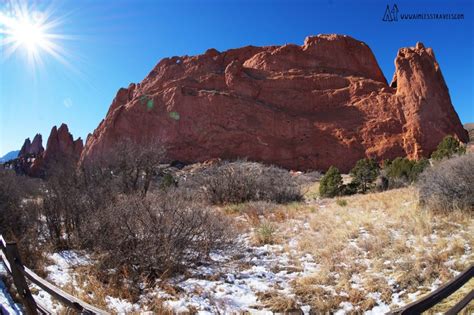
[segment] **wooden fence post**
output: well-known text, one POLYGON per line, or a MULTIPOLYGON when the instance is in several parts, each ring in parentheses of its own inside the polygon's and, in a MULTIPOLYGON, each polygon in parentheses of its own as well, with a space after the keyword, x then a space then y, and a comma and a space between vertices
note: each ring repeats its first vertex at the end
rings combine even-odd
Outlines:
POLYGON ((37 310, 37 306, 29 289, 23 273, 24 268, 19 255, 16 243, 6 243, 5 248, 5 255, 10 265, 11 272, 14 284, 23 301, 25 307, 28 314, 34 315, 38 314, 37 310))

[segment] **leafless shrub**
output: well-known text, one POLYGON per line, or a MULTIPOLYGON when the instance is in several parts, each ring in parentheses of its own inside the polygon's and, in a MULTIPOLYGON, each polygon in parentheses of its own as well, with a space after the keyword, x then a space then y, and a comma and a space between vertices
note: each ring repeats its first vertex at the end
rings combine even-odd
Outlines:
POLYGON ((37 215, 35 204, 35 199, 38 194, 40 184, 38 180, 29 178, 25 176, 19 176, 10 170, 0 170, 0 233, 6 237, 20 238, 23 233, 31 226, 35 223, 37 215))
POLYGON ((213 204, 241 203, 248 201, 270 201, 278 203, 285 203, 293 201, 299 201, 303 198, 299 185, 293 176, 287 171, 274 166, 266 166, 253 162, 238 161, 234 162, 225 162, 221 164, 212 165, 194 176, 193 180, 198 186, 202 187, 208 200, 213 204))
POLYGON ((426 170, 422 174, 418 184, 419 188, 419 198, 421 204, 435 210, 450 210, 461 209, 470 211, 474 210, 474 154, 466 155, 446 160, 433 167, 426 170))
POLYGON ((44 221, 45 236, 55 248, 68 248, 78 246, 88 246, 87 230, 83 223, 94 217, 103 209, 112 203, 121 194, 133 194, 138 193, 144 196, 150 188, 152 181, 159 171, 159 162, 163 159, 164 149, 156 142, 138 144, 127 140, 118 143, 114 150, 110 152, 105 160, 94 160, 83 163, 78 170, 74 164, 66 163, 59 159, 48 166, 42 205, 42 213, 44 221))
POLYGON ((147 193, 154 177, 158 175, 160 171, 160 164, 163 160, 165 155, 165 148, 157 141, 150 141, 143 143, 138 143, 128 139, 124 139, 116 144, 112 151, 110 151, 104 163, 120 181, 119 182, 124 193, 134 193, 139 191, 143 194, 147 193))
POLYGON ((274 212, 278 206, 277 204, 271 202, 265 201, 252 201, 242 205, 242 209, 240 212, 243 214, 249 214, 251 213, 257 216, 263 216, 268 215, 274 212))
POLYGON ((402 178, 389 178, 388 181, 388 189, 394 189, 406 187, 410 184, 409 183, 406 179, 402 178))
POLYGON ((131 268, 131 272, 136 275, 143 275, 152 278, 168 275, 179 270, 183 267, 197 262, 208 257, 210 250, 223 249, 232 244, 232 228, 228 219, 220 213, 208 209, 197 203, 191 202, 178 190, 169 190, 165 193, 154 193, 144 197, 139 194, 122 195, 114 204, 97 213, 97 217, 88 222, 91 246, 104 252, 103 264, 104 268, 131 268))
POLYGON ((45 223, 46 237, 56 249, 61 249, 70 247, 72 239, 81 228, 82 220, 86 213, 84 205, 84 193, 80 184, 78 175, 73 168, 65 164, 60 163, 51 164, 51 171, 45 183, 46 188, 42 197, 42 213, 45 223))
POLYGON ((312 172, 302 173, 296 173, 295 176, 296 181, 301 185, 308 185, 313 184, 322 178, 322 173, 318 171, 310 171, 312 172))
POLYGON ((21 253, 24 258, 24 262, 31 266, 31 259, 36 256, 36 251, 40 224, 39 219, 39 210, 37 197, 40 186, 39 180, 17 175, 11 170, 0 170, 0 233, 8 240, 17 242, 19 246, 21 253))
POLYGON ((42 194, 41 212, 44 224, 45 238, 57 249, 61 249, 73 247, 82 245, 84 233, 84 223, 88 217, 93 217, 97 211, 103 208, 111 202, 119 192, 119 188, 115 185, 110 169, 102 168, 91 165, 83 166, 79 169, 64 163, 56 163, 48 165, 50 170, 44 184, 45 188, 42 194))

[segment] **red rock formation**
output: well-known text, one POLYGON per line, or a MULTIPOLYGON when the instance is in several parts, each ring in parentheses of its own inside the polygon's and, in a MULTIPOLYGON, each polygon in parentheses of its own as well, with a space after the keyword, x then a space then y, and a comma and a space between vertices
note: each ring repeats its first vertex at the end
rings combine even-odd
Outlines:
POLYGON ((34 167, 35 162, 38 164, 42 157, 44 150, 42 143, 42 138, 41 134, 36 134, 32 143, 28 137, 24 143, 17 158, 13 162, 13 167, 17 173, 24 174, 32 176, 38 176, 40 172, 36 167, 34 167))
POLYGON ((44 153, 43 159, 43 163, 47 166, 48 165, 54 165, 58 163, 71 163, 75 164, 79 159, 82 152, 83 147, 83 143, 81 138, 74 140, 66 124, 62 124, 58 129, 55 125, 52 129, 47 143, 47 147, 44 153))
POLYGON ((28 175, 34 177, 45 177, 45 170, 54 171, 54 167, 63 166, 67 166, 75 167, 81 155, 83 148, 83 143, 81 137, 74 141, 72 136, 69 132, 68 128, 66 124, 62 124, 58 130, 56 126, 52 128, 45 151, 42 145, 42 137, 39 133, 35 136, 33 142, 30 142, 30 138, 26 139, 18 157, 15 162, 15 170, 19 173, 28 175))
POLYGON ((141 84, 131 84, 128 89, 120 89, 105 118, 87 141, 82 156, 83 161, 106 155, 120 139, 127 138, 143 143, 156 138, 166 146, 168 159, 186 162, 203 161, 214 158, 230 159, 244 157, 293 169, 326 169, 332 164, 346 172, 361 158, 372 157, 380 160, 400 156, 415 158, 429 155, 445 135, 452 134, 466 143, 467 136, 452 105, 447 88, 432 50, 418 43, 416 47, 400 49, 395 61, 396 70, 392 84, 388 85, 369 47, 364 43, 347 36, 335 35, 320 35, 306 38, 303 46, 292 45, 261 47, 246 47, 220 52, 210 48, 204 55, 167 58, 160 61, 141 84))
POLYGON ((29 138, 25 139, 25 141, 20 151, 19 156, 23 156, 32 155, 36 156, 42 154, 44 150, 43 146, 42 145, 42 138, 41 134, 36 134, 32 142, 31 143, 29 138))
POLYGON ((28 139, 25 139, 23 146, 22 146, 20 151, 19 156, 25 156, 30 153, 31 149, 31 142, 30 138, 26 138, 28 139))
POLYGON ((40 154, 44 151, 44 149, 42 145, 42 135, 40 134, 36 134, 31 145, 31 149, 32 153, 39 155, 40 154))

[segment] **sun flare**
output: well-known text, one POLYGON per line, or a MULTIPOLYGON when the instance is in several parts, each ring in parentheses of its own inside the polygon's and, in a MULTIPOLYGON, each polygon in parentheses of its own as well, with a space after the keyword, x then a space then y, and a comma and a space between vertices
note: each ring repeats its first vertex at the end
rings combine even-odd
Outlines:
POLYGON ((19 21, 12 29, 11 35, 14 42, 25 47, 28 51, 32 52, 36 51, 40 47, 45 45, 45 40, 44 33, 42 29, 41 25, 33 23, 28 20, 19 21))
POLYGON ((23 53, 28 58, 28 63, 34 67, 43 63, 43 54, 50 55, 66 65, 65 50, 60 41, 68 38, 56 31, 62 20, 52 18, 51 10, 39 11, 33 8, 29 7, 24 3, 12 2, 8 8, 0 11, 0 42, 2 50, 2 58, 7 59, 14 54, 19 53, 23 53))

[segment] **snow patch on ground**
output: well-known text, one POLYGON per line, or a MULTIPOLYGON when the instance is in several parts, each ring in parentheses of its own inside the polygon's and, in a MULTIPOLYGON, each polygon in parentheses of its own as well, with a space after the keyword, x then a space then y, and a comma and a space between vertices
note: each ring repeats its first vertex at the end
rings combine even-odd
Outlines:
MULTIPOLYGON (((77 272, 74 268, 82 266, 90 265, 92 261, 89 256, 79 252, 70 250, 67 250, 49 255, 48 259, 53 263, 44 269, 48 273, 47 280, 60 287, 71 284, 78 288, 78 284, 76 280, 77 272)), ((106 296, 106 301, 109 309, 118 314, 127 314, 133 312, 138 312, 141 307, 137 304, 133 304, 126 300, 110 296, 106 296)), ((42 290, 38 287, 36 287, 37 292, 35 296, 46 308, 56 313, 61 311, 63 307, 47 293, 42 290)))
POLYGON ((369 293, 366 297, 372 298, 376 301, 377 305, 371 310, 364 313, 366 315, 370 315, 385 314, 389 312, 390 311, 390 307, 381 300, 381 293, 376 292, 378 293, 369 293))
POLYGON ((23 314, 23 313, 19 305, 14 302, 11 297, 4 283, 0 280, 0 314, 7 314, 11 315, 15 314, 23 314))
MULTIPOLYGON (((256 246, 252 242, 252 232, 241 234, 234 249, 226 252, 218 251, 210 253, 210 261, 198 266, 190 266, 186 273, 161 282, 151 287, 143 286, 144 292, 137 303, 110 296, 105 297, 109 309, 120 314, 143 311, 140 306, 150 306, 156 298, 164 301, 164 306, 168 307, 178 314, 195 312, 199 314, 232 313, 271 314, 261 299, 264 293, 275 293, 284 297, 295 298, 302 313, 307 314, 313 311, 309 305, 302 305, 304 301, 299 300, 293 292, 292 281, 299 278, 306 277, 321 270, 321 266, 311 254, 301 251, 300 244, 302 240, 301 234, 281 240, 281 244, 256 246)), ((354 263, 364 266, 364 272, 351 274, 350 287, 363 292, 364 296, 375 301, 373 309, 364 313, 369 315, 386 313, 395 308, 417 299, 422 291, 411 293, 400 289, 394 276, 389 269, 392 265, 409 258, 403 257, 383 261, 384 268, 375 272, 372 259, 367 255, 364 244, 374 238, 366 229, 361 227, 357 236, 349 240, 348 249, 360 252, 354 263), (383 302, 380 292, 368 292, 364 287, 368 275, 384 279, 392 290, 391 301, 383 302)), ((46 268, 49 280, 60 286, 71 284, 76 285, 77 271, 75 267, 93 263, 90 258, 73 251, 65 251, 48 256, 53 263, 46 268)), ((335 314, 339 315, 357 313, 361 313, 360 306, 347 301, 348 293, 330 286, 320 285, 327 293, 346 297, 335 314)), ((34 294, 49 308, 57 312, 61 310, 59 305, 45 292, 39 290, 34 294)), ((288 228, 297 231, 311 228, 307 222, 288 220, 288 228)), ((410 235, 406 240, 406 247, 420 247, 419 242, 410 235)), ((390 229, 393 239, 404 239, 405 236, 395 229, 390 229)), ((472 258, 472 247, 467 243, 463 259, 472 258)), ((434 233, 422 240, 427 244, 437 241, 437 235, 434 233)), ((438 278, 428 289, 434 290, 442 284, 438 278)), ((445 263, 454 269, 457 261, 453 258, 445 263)), ((330 276, 337 280, 340 275, 334 272, 330 276)))
MULTIPOLYGON (((196 310, 199 314, 218 313, 237 313, 248 312, 252 314, 270 312, 262 306, 259 296, 263 293, 271 291, 287 297, 295 297, 290 283, 295 279, 308 276, 320 270, 320 266, 311 255, 298 250, 298 239, 293 238, 286 240, 286 245, 274 245, 252 246, 250 234, 243 234, 239 240, 240 246, 236 253, 215 253, 211 254, 212 263, 195 268, 191 268, 189 277, 176 277, 168 281, 180 292, 172 296, 159 290, 155 290, 155 294, 165 301, 165 306, 169 307, 177 314, 196 310)), ((387 284, 393 288, 392 301, 388 304, 383 301, 379 292, 366 292, 366 297, 375 300, 375 306, 364 314, 370 315, 387 313, 391 308, 407 304, 401 298, 407 295, 405 291, 397 292, 395 279, 380 273, 379 276, 386 278, 387 284)), ((340 315, 358 312, 358 306, 346 301, 339 305, 340 309, 335 313, 340 315)), ((352 288, 365 291, 363 274, 353 274, 350 283, 352 288)), ((359 238, 349 240, 349 245, 363 251, 357 244, 358 239, 369 239, 373 237, 363 228, 359 228, 359 238)), ((372 262, 367 258, 359 258, 359 263, 368 266, 366 272, 370 273, 372 262)), ((333 294, 348 294, 344 292, 337 293, 333 287, 327 286, 320 286, 333 294)), ((310 314, 311 307, 307 305, 299 305, 304 314, 310 314)), ((418 296, 418 292, 413 294, 408 294, 408 300, 414 300, 418 296)), ((440 283, 436 280, 431 289, 436 288, 440 283)), ((385 265, 389 266, 393 263, 387 260, 385 265)), ((335 279, 340 275, 334 274, 335 279)))
POLYGON ((341 309, 336 312, 335 311, 335 315, 343 315, 351 312, 354 308, 352 304, 353 303, 347 302, 341 302, 339 306, 341 309))
POLYGON ((59 286, 64 286, 69 283, 75 284, 74 280, 71 276, 72 272, 72 268, 86 265, 91 263, 89 257, 80 254, 74 251, 69 250, 65 250, 58 253, 54 253, 48 257, 53 263, 53 264, 46 267, 45 270, 48 274, 48 280, 59 286))
POLYGON ((133 304, 129 302, 126 300, 109 296, 106 296, 106 301, 110 309, 115 311, 116 313, 121 314, 127 314, 135 311, 139 311, 140 308, 139 305, 133 304))
POLYGON ((289 252, 285 251, 282 245, 274 245, 252 246, 250 235, 245 235, 240 238, 239 242, 244 251, 240 250, 235 253, 213 253, 211 257, 212 263, 206 266, 202 266, 191 271, 192 276, 187 279, 177 278, 169 280, 181 291, 177 299, 166 297, 165 305, 172 308, 177 313, 182 313, 191 308, 206 313, 236 313, 241 312, 261 313, 269 312, 261 308, 258 295, 268 291, 275 291, 285 296, 294 296, 289 283, 298 277, 308 276, 319 268, 310 254, 296 255, 297 240, 289 240, 289 252))
MULTIPOLYGON (((36 285, 34 284, 30 284, 29 288, 36 302, 51 311, 55 314, 60 313, 63 309, 62 305, 59 304, 59 302, 53 300, 51 296, 36 285)), ((0 279, 0 315, 2 310, 7 314, 24 314, 21 309, 20 305, 14 303, 5 286, 3 282, 0 279)), ((0 275, 6 277, 10 277, 10 276, 2 263, 0 263, 0 275)))
MULTIPOLYGON (((51 264, 45 267, 47 274, 46 280, 59 287, 62 287, 68 284, 71 284, 78 288, 76 280, 76 275, 74 271, 75 267, 83 266, 92 263, 88 256, 75 251, 66 250, 56 253, 51 254, 46 257, 50 260, 51 264)), ((32 294, 37 302, 54 313, 61 313, 64 309, 63 305, 55 299, 48 293, 32 283, 31 288, 32 294)))
POLYGON ((48 293, 33 283, 30 287, 30 289, 34 298, 36 302, 54 314, 58 314, 64 311, 64 307, 55 299, 48 293))

